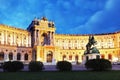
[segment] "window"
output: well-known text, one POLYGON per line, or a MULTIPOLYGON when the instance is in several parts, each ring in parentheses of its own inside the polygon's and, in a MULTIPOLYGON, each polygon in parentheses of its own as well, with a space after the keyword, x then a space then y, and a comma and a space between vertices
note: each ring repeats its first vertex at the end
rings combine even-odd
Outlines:
POLYGON ((81 48, 84 49, 84 47, 81 48))
POLYGON ((17 60, 21 60, 21 54, 19 53, 17 53, 17 60))
POLYGON ((13 60, 13 53, 11 51, 9 54, 9 60, 13 60))
POLYGON ((108 54, 108 59, 111 60, 112 60, 112 55, 110 54, 108 54))
POLYGON ((71 47, 68 48, 71 49, 71 47))
POLYGON ((101 58, 104 59, 105 57, 104 53, 103 55, 102 53, 101 58))
POLYGON ((77 54, 75 57, 76 62, 77 61, 79 60, 79 56, 77 54))
POLYGON ((24 56, 24 59, 27 60, 28 60, 28 56, 27 52, 24 56))
POLYGON ((77 49, 77 47, 74 48, 77 49))
POLYGON ((69 55, 69 60, 72 60, 72 55, 69 55))

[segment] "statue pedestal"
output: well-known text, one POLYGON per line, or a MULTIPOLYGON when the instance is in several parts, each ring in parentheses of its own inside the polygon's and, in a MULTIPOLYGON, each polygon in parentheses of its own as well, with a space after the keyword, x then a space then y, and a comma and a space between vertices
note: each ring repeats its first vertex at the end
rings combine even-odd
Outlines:
POLYGON ((83 62, 81 63, 85 64, 86 62, 87 61, 93 59, 100 59, 100 54, 98 53, 88 53, 90 54, 85 54, 83 57, 83 62))

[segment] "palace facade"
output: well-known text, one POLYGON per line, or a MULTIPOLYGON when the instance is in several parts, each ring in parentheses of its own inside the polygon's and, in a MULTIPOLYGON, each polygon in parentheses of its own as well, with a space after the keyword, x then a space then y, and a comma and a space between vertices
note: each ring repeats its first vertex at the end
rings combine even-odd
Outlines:
POLYGON ((97 46, 95 46, 99 49, 101 57, 109 60, 113 62, 118 61, 120 60, 120 32, 107 33, 103 34, 87 34, 82 35, 62 34, 56 34, 55 32, 56 28, 54 24, 54 22, 49 21, 44 17, 41 19, 34 19, 26 30, 21 29, 5 25, 1 24, 0 27, 0 62, 12 60, 17 60, 25 62, 30 62, 28 61, 34 60, 41 61, 45 63, 54 63, 58 61, 66 60, 72 62, 82 62, 83 58, 83 55, 86 48, 86 45, 88 41, 89 35, 94 35, 96 42, 97 40, 97 46))

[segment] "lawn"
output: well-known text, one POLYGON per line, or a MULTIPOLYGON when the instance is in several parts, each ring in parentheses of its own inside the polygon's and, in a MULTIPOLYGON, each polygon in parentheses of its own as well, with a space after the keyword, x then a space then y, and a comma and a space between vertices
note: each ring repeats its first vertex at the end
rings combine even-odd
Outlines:
POLYGON ((0 72, 0 80, 120 80, 120 71, 108 71, 100 72, 84 71, 74 71, 70 72, 0 72))

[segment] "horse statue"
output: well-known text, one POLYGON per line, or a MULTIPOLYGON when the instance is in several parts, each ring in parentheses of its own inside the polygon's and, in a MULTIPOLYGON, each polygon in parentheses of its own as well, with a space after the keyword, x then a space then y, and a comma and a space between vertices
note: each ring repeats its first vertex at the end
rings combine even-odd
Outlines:
POLYGON ((88 53, 90 53, 91 46, 93 45, 93 46, 98 42, 96 41, 95 40, 93 35, 91 36, 89 36, 89 40, 86 46, 87 52, 88 53))

